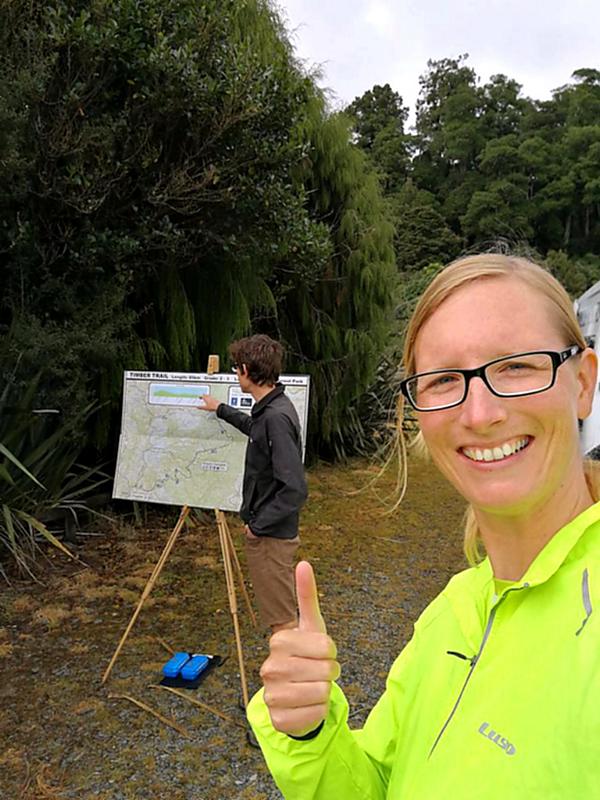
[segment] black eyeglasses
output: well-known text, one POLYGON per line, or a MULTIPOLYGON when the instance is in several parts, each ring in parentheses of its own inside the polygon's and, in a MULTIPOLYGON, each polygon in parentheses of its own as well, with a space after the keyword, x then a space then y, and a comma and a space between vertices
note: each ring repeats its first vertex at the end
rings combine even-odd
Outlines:
POLYGON ((415 410, 425 412, 445 409, 457 406, 464 402, 467 396, 470 382, 474 377, 479 377, 494 396, 502 397, 517 397, 541 393, 551 388, 555 382, 557 369, 569 358, 582 352, 583 348, 576 344, 562 351, 531 351, 508 356, 494 360, 474 369, 435 370, 410 376, 401 382, 400 387, 403 394, 415 410))

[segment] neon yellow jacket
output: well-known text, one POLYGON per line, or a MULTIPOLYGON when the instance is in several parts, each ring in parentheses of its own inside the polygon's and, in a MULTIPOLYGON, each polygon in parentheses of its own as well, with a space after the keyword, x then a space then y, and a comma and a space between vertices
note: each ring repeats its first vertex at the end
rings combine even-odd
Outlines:
POLYGON ((524 577, 494 600, 494 581, 489 561, 456 575, 416 622, 413 638, 393 664, 384 692, 361 730, 350 731, 347 724, 348 705, 338 685, 333 686, 329 713, 321 733, 310 741, 296 741, 274 730, 260 691, 250 702, 248 716, 276 782, 287 800, 444 800, 596 800, 600 799, 600 546, 600 502, 585 511, 558 532, 534 560, 524 577))

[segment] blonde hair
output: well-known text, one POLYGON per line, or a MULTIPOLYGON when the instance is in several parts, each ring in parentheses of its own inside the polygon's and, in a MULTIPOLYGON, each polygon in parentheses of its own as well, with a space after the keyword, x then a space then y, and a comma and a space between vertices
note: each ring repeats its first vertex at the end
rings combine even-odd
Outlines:
MULTIPOLYGON (((504 277, 516 278, 545 297, 549 304, 552 314, 566 345, 576 344, 585 349, 586 344, 571 301, 565 289, 547 270, 526 258, 499 254, 478 254, 457 259, 439 272, 420 297, 407 327, 402 358, 406 376, 416 373, 415 356, 415 346, 418 335, 423 325, 446 299, 460 288, 476 280, 504 277)), ((473 509, 470 505, 466 510, 464 522, 464 551, 469 564, 474 565, 483 559, 483 548, 473 509)), ((586 459, 584 463, 585 477, 593 499, 600 500, 600 465, 596 462, 586 459)), ((427 447, 420 432, 411 443, 411 447, 420 455, 427 455, 427 447)), ((397 416, 399 436, 402 436, 401 425, 404 413, 404 399, 400 396, 398 400, 397 416)))

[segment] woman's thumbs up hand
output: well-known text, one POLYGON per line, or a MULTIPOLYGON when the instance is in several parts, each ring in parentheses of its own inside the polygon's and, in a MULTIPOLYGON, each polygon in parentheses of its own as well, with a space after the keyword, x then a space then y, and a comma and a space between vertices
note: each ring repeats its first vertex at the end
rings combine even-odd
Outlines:
POLYGON ((332 681, 339 677, 340 671, 335 643, 327 634, 325 623, 320 612, 316 582, 311 565, 304 560, 296 566, 296 589, 299 614, 298 628, 280 630, 270 638, 270 654, 261 669, 261 677, 265 686, 264 697, 269 710, 273 726, 281 732, 295 736, 302 736, 318 727, 327 714, 332 681))

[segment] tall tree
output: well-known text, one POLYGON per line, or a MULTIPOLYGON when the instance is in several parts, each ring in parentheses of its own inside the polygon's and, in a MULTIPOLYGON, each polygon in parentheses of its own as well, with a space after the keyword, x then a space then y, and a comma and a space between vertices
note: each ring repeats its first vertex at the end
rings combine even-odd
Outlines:
POLYGON ((445 164, 447 169, 464 172, 473 165, 483 139, 483 134, 480 116, 482 97, 477 85, 477 77, 473 69, 465 64, 469 56, 465 54, 455 59, 449 58, 427 62, 428 71, 419 79, 420 93, 417 102, 416 128, 420 150, 428 153, 433 163, 445 164))
POLYGON ((289 344, 297 367, 313 376, 310 429, 313 440, 320 436, 319 451, 336 457, 352 449, 363 430, 356 411, 356 403, 372 381, 390 326, 389 314, 393 300, 395 281, 393 232, 375 173, 364 155, 350 143, 349 121, 342 114, 316 120, 311 135, 304 179, 311 217, 330 231, 333 248, 323 269, 312 285, 305 281, 296 285, 280 306, 280 330, 289 344))
POLYGON ((497 74, 492 76, 482 88, 482 119, 487 140, 520 133, 523 116, 532 106, 531 101, 521 96, 522 85, 502 74, 497 74))
POLYGON ((432 263, 446 263, 460 253, 462 241, 447 225, 440 208, 433 195, 427 191, 418 189, 410 178, 400 191, 389 196, 388 200, 392 213, 396 231, 394 241, 397 268, 401 272, 413 272, 426 267, 432 263))
POLYGON ((346 109, 346 113, 353 119, 353 130, 356 144, 367 153, 374 163, 385 191, 393 191, 401 186, 406 177, 410 154, 410 137, 404 132, 409 109, 403 105, 402 97, 392 89, 388 83, 383 86, 377 85, 356 99, 346 109))
POLYGON ((573 82, 565 85, 555 91, 551 100, 533 104, 523 118, 521 151, 529 167, 529 193, 535 243, 542 251, 561 248, 579 254, 599 248, 598 194, 597 183, 599 172, 597 148, 597 126, 600 103, 600 84, 597 70, 581 69, 573 73, 573 82))
POLYGON ((533 232, 529 219, 528 194, 528 183, 523 167, 517 134, 511 133, 488 141, 478 159, 480 172, 486 179, 485 189, 476 191, 472 194, 466 211, 461 220, 465 235, 473 241, 492 240, 502 238, 516 241, 529 239, 533 232))

